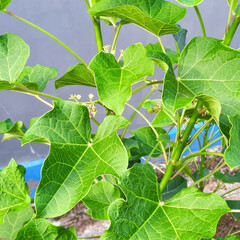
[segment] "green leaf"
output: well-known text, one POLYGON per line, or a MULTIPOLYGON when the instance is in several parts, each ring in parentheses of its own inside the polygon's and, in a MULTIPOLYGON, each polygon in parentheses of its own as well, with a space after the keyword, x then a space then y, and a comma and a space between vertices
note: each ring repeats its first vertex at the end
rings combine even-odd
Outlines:
POLYGON ((240 238, 240 236, 234 235, 230 235, 226 237, 219 237, 215 239, 217 240, 239 240, 240 238))
POLYGON ((227 1, 230 7, 232 3, 232 11, 234 14, 236 10, 238 5, 238 0, 227 0, 227 1))
POLYGON ((0 11, 5 10, 3 9, 7 9, 5 8, 10 4, 12 0, 0 0, 0 11))
POLYGON ((100 220, 108 220, 109 218, 108 213, 108 209, 111 203, 120 198, 121 194, 120 189, 108 182, 103 180, 93 185, 88 193, 84 198, 82 201, 89 208, 88 212, 90 212, 92 216, 93 219, 100 220))
POLYGON ((18 78, 23 70, 27 60, 30 54, 30 50, 28 45, 23 41, 23 39, 18 36, 14 34, 8 33, 5 34, 0 36, 0 80, 4 81, 8 81, 10 83, 15 83, 18 78))
POLYGON ((186 9, 178 6, 176 4, 162 0, 146 0, 140 1, 118 0, 102 0, 93 6, 89 11, 90 14, 96 16, 111 16, 119 18, 123 20, 123 22, 129 23, 133 23, 137 25, 158 36, 174 33, 180 30, 174 25, 186 15, 186 9))
MULTIPOLYGON (((154 44, 148 43, 145 47, 146 51, 149 52, 159 53, 164 54, 161 46, 159 42, 158 42, 154 44)), ((166 48, 166 50, 165 48, 166 54, 170 60, 172 65, 177 64, 179 59, 180 54, 175 52, 170 49, 166 48)))
POLYGON ((4 218, 4 223, 0 224, 0 238, 11 239, 15 239, 19 230, 23 227, 23 225, 29 221, 30 221, 34 214, 33 208, 29 206, 19 211, 11 211, 6 214, 4 218))
MULTIPOLYGON (((239 69, 240 59, 240 52, 222 44, 220 40, 209 38, 198 37, 191 40, 191 41, 185 48, 180 57, 178 71, 179 75, 178 80, 179 81, 196 96, 207 95, 217 100, 221 105, 220 125, 221 129, 226 136, 228 136, 231 125, 228 120, 227 115, 231 115, 240 114, 240 100, 239 96, 240 92, 240 73, 239 69)), ((177 93, 176 89, 172 89, 172 95, 178 94, 177 93)), ((219 108, 218 104, 216 107, 219 108)))
MULTIPOLYGON (((228 206, 232 209, 240 209, 240 201, 236 200, 227 200, 227 202, 228 206)), ((234 212, 232 212, 233 215, 236 220, 238 220, 240 216, 240 213, 234 212)))
POLYGON ((114 110, 116 114, 120 115, 123 112, 125 103, 130 99, 131 95, 131 84, 135 81, 139 80, 143 77, 153 75, 154 71, 154 64, 146 57, 146 53, 144 48, 141 43, 130 46, 124 52, 123 58, 124 62, 123 66, 116 61, 115 57, 111 53, 107 53, 101 52, 94 57, 89 66, 93 70, 95 74, 95 79, 99 96, 101 101, 110 109, 114 110))
POLYGON ((220 172, 216 172, 214 175, 215 178, 225 183, 229 183, 232 184, 238 182, 240 182, 240 172, 238 172, 234 175, 226 174, 224 174, 220 172))
POLYGON ((50 80, 55 79, 57 76, 57 69, 55 68, 46 67, 38 64, 32 67, 28 66, 29 67, 25 67, 25 71, 29 73, 25 75, 21 81, 22 84, 29 83, 37 84, 38 88, 38 90, 42 92, 45 88, 50 80))
POLYGON ((183 190, 170 199, 164 202, 160 201, 159 186, 155 171, 147 164, 135 164, 134 167, 125 172, 120 179, 120 187, 126 195, 127 201, 120 199, 111 204, 109 210, 109 214, 111 221, 111 227, 102 235, 101 239, 121 240, 125 239, 138 240, 172 239, 187 240, 199 240, 203 238, 212 238, 216 231, 217 224, 221 216, 230 210, 223 198, 216 194, 201 193, 194 188, 188 188, 183 190))
POLYGON ((230 135, 229 146, 225 152, 224 156, 225 160, 225 161, 228 165, 228 166, 232 168, 236 166, 240 166, 239 146, 240 142, 240 115, 236 115, 234 116, 230 116, 229 118, 232 125, 232 127, 230 131, 230 135))
POLYGON ((3 170, 0 170, 0 223, 3 223, 4 216, 11 210, 14 211, 20 210, 26 207, 30 204, 31 200, 31 199, 28 193, 28 189, 27 185, 24 180, 25 169, 21 166, 17 166, 17 163, 12 159, 9 164, 7 168, 6 166, 3 170))
POLYGON ((168 126, 174 123, 174 120, 176 123, 176 116, 175 116, 170 112, 166 110, 168 109, 162 108, 157 114, 153 121, 152 120, 152 125, 155 127, 161 127, 168 126))
POLYGON ((5 121, 0 122, 0 133, 4 133, 4 135, 2 141, 8 140, 16 138, 21 139, 26 131, 27 130, 22 121, 17 121, 19 122, 14 123, 9 119, 3 120, 5 121))
POLYGON ((166 109, 174 114, 175 110, 182 107, 186 106, 193 100, 194 96, 191 91, 188 90, 182 83, 177 80, 170 60, 167 56, 167 55, 161 52, 161 50, 157 51, 156 49, 153 50, 148 48, 147 52, 147 56, 153 61, 156 66, 160 68, 164 71, 166 72, 164 79, 164 82, 162 98, 163 104, 166 109))
POLYGON ((195 6, 201 3, 203 0, 175 0, 177 1, 183 5, 187 7, 190 7, 195 6))
MULTIPOLYGON (((138 142, 139 148, 139 149, 141 156, 148 155, 150 154, 158 143, 158 140, 154 132, 153 132, 152 128, 148 127, 141 127, 131 132, 135 137, 138 142)), ((160 146, 160 144, 153 153, 152 156, 153 157, 157 157, 162 154, 162 150, 160 146)), ((157 133, 158 131, 159 136, 164 135, 168 136, 169 141, 170 139, 171 138, 167 135, 165 130, 161 128, 156 128, 157 133)), ((166 146, 166 143, 163 141, 162 140, 163 146, 166 146)))
POLYGON ((174 34, 173 33, 173 37, 176 43, 178 49, 176 49, 180 51, 178 52, 182 52, 186 45, 186 36, 188 31, 186 29, 182 28, 181 27, 181 26, 177 24, 176 26, 180 28, 181 30, 178 32, 174 34))
POLYGON ((48 221, 45 219, 33 219, 25 226, 20 230, 17 236, 16 240, 67 240, 77 240, 76 232, 72 231, 72 229, 68 230, 62 227, 58 227, 53 225, 48 221))
POLYGON ((118 129, 126 126, 129 122, 123 117, 114 115, 106 117, 98 129, 95 137, 91 140, 91 130, 89 117, 89 113, 87 107, 68 101, 56 101, 54 104, 54 109, 35 121, 23 137, 22 143, 30 142, 36 139, 48 138, 51 143, 50 153, 48 157, 45 161, 41 172, 42 177, 36 192, 35 200, 38 217, 47 217, 51 218, 59 216, 70 210, 79 201, 87 194, 94 179, 100 175, 107 174, 112 174, 117 176, 126 170, 128 163, 127 153, 125 148, 116 133, 118 129))
POLYGON ((186 188, 187 188, 187 180, 184 178, 178 175, 174 180, 170 181, 166 188, 165 189, 161 196, 161 200, 164 201, 172 197, 183 189, 186 188))
POLYGON ((95 87, 95 83, 93 73, 83 65, 78 63, 78 64, 75 65, 69 68, 63 76, 59 79, 55 81, 55 88, 58 89, 58 88, 70 85, 81 85, 95 87))

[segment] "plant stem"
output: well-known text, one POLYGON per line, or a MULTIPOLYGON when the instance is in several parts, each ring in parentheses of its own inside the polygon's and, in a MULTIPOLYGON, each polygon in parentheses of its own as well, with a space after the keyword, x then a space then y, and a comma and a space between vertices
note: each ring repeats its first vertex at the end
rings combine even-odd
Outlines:
POLYGON ((54 108, 54 106, 45 100, 40 97, 41 96, 35 95, 36 98, 40 101, 52 108, 54 108))
POLYGON ((156 136, 158 140, 159 136, 159 135, 156 130, 150 122, 139 110, 135 108, 131 105, 127 103, 125 103, 127 106, 131 108, 143 118, 151 128, 156 136))
POLYGON ((228 17, 226 29, 226 32, 228 32, 231 25, 232 16, 233 10, 233 2, 235 1, 232 0, 230 3, 230 5, 228 17))
POLYGON ((120 30, 122 26, 122 23, 120 22, 114 37, 114 41, 113 42, 111 52, 114 53, 115 53, 116 48, 116 44, 119 34, 120 30))
POLYGON ((221 195, 223 197, 227 195, 232 192, 236 191, 236 190, 240 189, 240 187, 238 187, 233 189, 232 189, 229 191, 221 195))
POLYGON ((223 157, 224 155, 225 154, 214 152, 204 152, 200 150, 199 152, 195 153, 184 158, 179 161, 178 163, 181 164, 188 160, 189 159, 193 158, 197 156, 207 155, 211 155, 223 157))
POLYGON ((202 17, 198 7, 196 6, 194 6, 194 8, 198 17, 201 27, 202 31, 203 37, 206 37, 206 32, 202 17))
MULTIPOLYGON (((99 17, 91 16, 90 15, 93 24, 94 26, 95 37, 97 46, 98 52, 101 52, 103 48, 102 32, 101 31, 100 19, 99 17)), ((87 6, 88 10, 91 7, 88 1, 89 0, 85 0, 85 2, 87 6)), ((94 5, 96 1, 97 0, 93 0, 92 3, 94 5)))
MULTIPOLYGON (((155 90, 156 89, 152 89, 144 98, 139 104, 136 109, 139 110, 143 104, 147 99, 155 90)), ((127 130, 129 126, 128 124, 124 129, 122 133, 120 139, 121 137, 121 141, 123 139, 127 130)), ((138 112, 134 111, 129 120, 130 124, 131 123, 133 119, 137 113, 138 112)))
POLYGON ((139 87, 133 91, 132 90, 132 94, 134 94, 144 88, 152 85, 158 84, 162 84, 164 82, 162 81, 154 81, 149 83, 148 83, 139 87))
POLYGON ((167 54, 166 53, 166 51, 162 41, 160 37, 158 37, 159 42, 161 46, 163 53, 167 54))
POLYGON ((83 237, 79 238, 79 237, 76 239, 94 239, 102 237, 100 236, 94 236, 90 237, 83 237))
POLYGON ((21 92, 27 94, 34 95, 38 95, 42 96, 56 100, 60 101, 64 99, 61 99, 57 97, 44 93, 36 91, 23 88, 15 86, 12 90, 15 91, 21 92))
POLYGON ((178 161, 179 160, 184 149, 187 144, 188 139, 197 120, 199 116, 199 111, 203 106, 203 104, 199 102, 198 102, 196 106, 190 119, 186 129, 185 130, 181 139, 180 139, 176 142, 172 153, 171 160, 167 167, 165 174, 160 183, 160 193, 162 193, 167 185, 172 175, 174 169, 174 165, 177 165, 178 161))
MULTIPOLYGON (((200 167, 199 178, 202 178, 204 176, 205 162, 205 157, 204 153, 203 156, 201 153, 201 163, 200 167)), ((203 138, 203 147, 207 145, 207 138, 210 125, 209 125, 205 128, 205 132, 203 138)), ((200 185, 200 190, 203 190, 203 182, 201 182, 200 185)))
POLYGON ((229 212, 237 213, 240 213, 240 209, 233 209, 229 212))
POLYGON ((100 124, 97 120, 92 117, 93 118, 89 118, 98 126, 100 126, 100 124))
POLYGON ((150 154, 149 153, 148 157, 145 162, 148 163, 153 154, 159 145, 160 143, 159 141, 152 150, 150 154))
POLYGON ((213 175, 215 173, 221 169, 227 164, 225 162, 223 163, 217 168, 213 170, 213 171, 202 178, 195 182, 191 185, 190 186, 190 187, 194 186, 203 181, 206 179, 207 179, 213 175))
POLYGON ((6 10, 4 10, 2 11, 20 20, 37 29, 50 37, 56 41, 60 44, 66 49, 73 55, 87 68, 88 68, 88 66, 74 51, 61 41, 53 35, 48 32, 47 31, 32 23, 6 10))
POLYGON ((175 141, 178 141, 180 138, 180 131, 181 123, 180 119, 179 110, 177 110, 177 132, 175 141))
POLYGON ((233 21, 231 26, 228 31, 225 35, 225 37, 223 43, 228 46, 229 46, 233 38, 238 27, 240 23, 240 8, 239 8, 235 17, 233 21))

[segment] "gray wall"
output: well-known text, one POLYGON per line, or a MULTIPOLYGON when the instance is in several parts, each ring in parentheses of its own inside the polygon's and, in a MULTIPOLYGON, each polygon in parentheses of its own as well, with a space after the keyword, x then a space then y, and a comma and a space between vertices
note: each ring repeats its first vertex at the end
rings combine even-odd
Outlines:
MULTIPOLYGON (((85 6, 84 0, 40 0, 18 0, 11 3, 7 9, 45 29, 60 39, 75 51, 88 63, 97 52, 94 36, 93 27, 85 6)), ((68 67, 78 62, 76 58, 60 45, 50 38, 37 30, 14 18, 4 13, 0 13, 0 35, 9 32, 20 35, 30 46, 31 50, 31 55, 28 61, 27 65, 41 64, 46 66, 58 68, 59 72, 58 76, 62 75, 68 67)), ((6 91, 0 92, 0 121, 10 117, 14 121, 22 120, 27 125, 32 117, 40 116, 50 109, 33 97, 18 93, 6 91)), ((206 25, 207 35, 216 38, 223 38, 228 12, 227 0, 205 0, 199 7, 206 25)), ((0 143, 0 166, 5 165, 13 157, 19 162, 26 161, 46 156, 48 150, 47 146, 36 144, 31 144, 21 147, 19 141, 12 140, 0 143)), ((124 49, 134 43, 141 42, 145 45, 149 42, 153 43, 157 42, 156 37, 134 25, 127 25, 122 28, 117 45, 117 49, 124 49)), ((72 94, 80 94, 83 96, 82 100, 88 100, 88 94, 92 92, 96 95, 96 91, 91 88, 87 88, 79 86, 75 87, 67 87, 54 91, 54 81, 51 81, 45 91, 50 94, 66 99, 72 94)), ((189 8, 185 19, 180 22, 183 27, 189 30, 187 38, 188 40, 195 36, 201 35, 201 29, 195 12, 193 8, 189 8)), ((103 24, 104 45, 111 44, 113 39, 113 29, 107 25, 103 24)), ((174 44, 171 36, 165 36, 162 38, 166 47, 174 49, 174 44)), ((143 96, 143 93, 140 93, 130 101, 135 106, 143 96)), ((239 31, 232 44, 233 47, 238 48, 239 42, 239 31)), ((135 126, 138 127, 142 125, 142 121, 140 117, 136 117, 134 121, 135 126)), ((125 116, 129 116, 130 112, 125 112, 125 116)), ((99 120, 102 115, 98 113, 99 120)), ((154 97, 159 98, 157 93, 154 97)))

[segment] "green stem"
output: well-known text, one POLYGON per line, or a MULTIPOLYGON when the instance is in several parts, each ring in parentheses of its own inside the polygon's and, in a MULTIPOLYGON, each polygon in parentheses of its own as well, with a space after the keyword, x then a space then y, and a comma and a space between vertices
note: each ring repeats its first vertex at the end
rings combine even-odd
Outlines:
POLYGON ((240 23, 240 8, 239 8, 235 17, 230 28, 229 27, 229 31, 225 34, 225 37, 223 43, 228 46, 229 46, 233 38, 238 27, 240 23))
POLYGON ((203 104, 199 102, 198 102, 195 108, 187 126, 183 134, 182 138, 178 140, 175 144, 172 154, 171 160, 167 167, 166 172, 163 178, 160 183, 160 192, 162 193, 167 185, 172 175, 174 168, 174 164, 177 165, 177 164, 186 145, 187 145, 188 139, 197 120, 199 116, 199 111, 203 106, 203 104))
POLYGON ((198 7, 196 6, 194 6, 194 8, 198 17, 201 27, 202 31, 203 37, 206 37, 206 32, 202 17, 198 7))
POLYGON ((230 7, 228 17, 227 23, 226 32, 228 32, 231 25, 232 16, 233 10, 233 2, 235 1, 232 0, 230 3, 230 7))
POLYGON ((167 54, 166 53, 166 51, 162 41, 160 37, 158 37, 159 42, 161 46, 163 53, 167 54))
POLYGON ((221 195, 223 197, 227 195, 232 192, 236 191, 236 190, 240 189, 240 187, 236 187, 238 188, 231 189, 230 191, 226 192, 225 193, 221 195))
POLYGON ((98 126, 100 126, 100 123, 95 119, 93 118, 89 118, 98 126))
MULTIPOLYGON (((143 104, 147 99, 155 90, 156 89, 152 89, 144 98, 139 104, 136 109, 139 110, 143 104)), ((127 130, 129 126, 128 124, 124 129, 122 133, 120 139, 121 137, 121 141, 123 139, 127 130)), ((129 120, 130 124, 131 123, 137 113, 138 112, 134 111, 129 120)))
POLYGON ((53 35, 36 25, 18 16, 13 13, 10 12, 6 10, 4 10, 2 11, 20 20, 37 29, 50 37, 56 41, 60 44, 66 49, 73 55, 87 68, 88 68, 88 66, 74 51, 61 41, 53 35))
POLYGON ((114 53, 115 53, 116 48, 116 44, 119 34, 120 30, 122 26, 122 23, 120 22, 114 37, 114 41, 113 42, 111 52, 114 53))
MULTIPOLYGON (((204 153, 203 156, 201 153, 201 163, 200 167, 199 178, 202 178, 204 176, 205 162, 205 157, 204 153)), ((207 144, 207 138, 210 125, 209 125, 205 128, 205 132, 203 138, 203 146, 204 148, 207 144)), ((203 190, 203 182, 201 182, 200 185, 200 190, 203 190)))
MULTIPOLYGON (((101 31, 100 18, 98 18, 100 17, 90 16, 93 24, 94 26, 95 37, 97 46, 98 52, 101 52, 103 48, 102 32, 101 31)), ((89 10, 90 6, 87 0, 85 0, 86 4, 89 10)), ((96 0, 92 0, 92 4, 93 6, 96 2, 96 0)))
POLYGON ((100 236, 95 236, 91 237, 83 237, 79 238, 79 237, 76 239, 94 239, 102 237, 100 236))
POLYGON ((60 101, 64 99, 61 99, 57 97, 44 93, 36 91, 23 88, 15 86, 15 87, 11 90, 21 92, 27 94, 38 96, 38 95, 42 96, 56 100, 60 101))
POLYGON ((125 103, 127 106, 131 108, 143 118, 151 128, 156 136, 158 140, 159 136, 159 135, 156 130, 150 122, 139 110, 135 108, 131 105, 127 103, 125 103))
POLYGON ((191 159, 197 156, 207 155, 211 155, 223 157, 224 155, 225 154, 214 152, 209 152, 199 151, 199 152, 192 154, 180 160, 178 163, 181 164, 188 160, 189 159, 191 159))
POLYGON ((215 173, 221 169, 227 164, 225 162, 223 163, 217 168, 213 170, 213 171, 202 178, 190 185, 190 187, 192 187, 205 180, 206 179, 210 178, 215 173))
POLYGON ((159 145, 160 143, 159 141, 152 150, 150 154, 149 153, 148 157, 145 162, 148 163, 153 154, 159 145))
POLYGON ((141 86, 137 88, 133 91, 132 90, 132 94, 134 94, 142 89, 144 89, 146 87, 157 84, 161 84, 164 82, 162 81, 154 81, 149 83, 148 83, 141 86))
POLYGON ((180 119, 179 110, 177 110, 177 132, 175 141, 178 141, 180 138, 180 131, 181 123, 180 119))

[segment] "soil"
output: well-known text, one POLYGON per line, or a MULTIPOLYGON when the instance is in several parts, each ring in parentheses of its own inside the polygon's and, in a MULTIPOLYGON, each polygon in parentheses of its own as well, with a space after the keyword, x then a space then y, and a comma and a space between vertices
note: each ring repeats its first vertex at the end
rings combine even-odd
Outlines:
MULTIPOLYGON (((53 219, 49 219, 54 225, 61 226, 68 228, 73 225, 77 231, 77 236, 82 239, 88 239, 81 237, 85 237, 100 236, 110 225, 110 221, 102 221, 92 220, 91 217, 86 215, 87 208, 81 203, 78 203, 71 211, 64 215, 60 217, 53 219)), ((235 232, 240 231, 240 220, 236 221, 231 213, 226 213, 220 220, 218 224, 217 231, 215 237, 224 237, 231 233, 235 232)), ((240 187, 240 183, 233 184, 221 184, 221 186, 218 190, 217 193, 221 195, 228 191, 237 187, 240 187)), ((219 181, 212 177, 204 189, 204 192, 213 192, 216 188, 219 182, 219 181)), ((240 200, 240 190, 238 190, 224 197, 227 200, 240 200)), ((226 173, 234 175, 240 169, 238 168, 230 169, 226 166, 220 171, 225 174, 226 173)), ((214 168, 222 159, 221 157, 217 157, 209 164, 208 169, 210 171, 214 169, 214 168)), ((158 163, 155 167, 165 170, 166 166, 162 163, 158 163)), ((197 170, 194 163, 191 163, 187 166, 192 169, 193 172, 197 170)), ((208 149, 208 151, 221 151, 220 147, 216 147, 213 149, 208 149)), ((159 176, 162 174, 156 168, 157 176, 159 176)), ((211 155, 206 158, 206 163, 211 159, 211 155)), ((198 164, 200 162, 200 158, 198 157, 195 159, 198 164)), ((190 179, 187 180, 189 185, 192 183, 190 179)), ((240 232, 235 235, 240 236, 240 232)), ((99 240, 99 237, 94 238, 99 240)))

